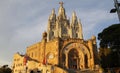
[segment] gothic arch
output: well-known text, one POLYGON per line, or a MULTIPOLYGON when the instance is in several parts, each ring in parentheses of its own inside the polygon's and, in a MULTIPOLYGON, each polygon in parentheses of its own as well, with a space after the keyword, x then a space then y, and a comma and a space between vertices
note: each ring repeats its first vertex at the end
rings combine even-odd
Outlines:
MULTIPOLYGON (((88 58, 91 58, 91 54, 88 47, 83 43, 74 42, 70 42, 68 43, 61 49, 61 53, 62 53, 67 49, 69 48, 66 48, 70 46, 73 48, 77 47, 78 48, 83 48, 79 50, 84 50, 88 56, 88 58), (74 46, 71 46, 72 44, 74 46)), ((71 49, 69 49, 69 50, 70 50, 71 49)))
POLYGON ((66 56, 66 60, 65 64, 66 68, 70 67, 68 65, 69 63, 67 61, 69 57, 70 56, 68 56, 70 51, 73 49, 75 49, 78 53, 79 58, 77 59, 80 59, 78 65, 79 63, 79 67, 76 68, 84 68, 88 66, 89 68, 88 64, 89 66, 88 62, 89 64, 90 57, 90 53, 88 49, 84 44, 78 43, 68 43, 61 51, 62 54, 63 52, 66 56), (87 65, 84 64, 87 63, 87 65))

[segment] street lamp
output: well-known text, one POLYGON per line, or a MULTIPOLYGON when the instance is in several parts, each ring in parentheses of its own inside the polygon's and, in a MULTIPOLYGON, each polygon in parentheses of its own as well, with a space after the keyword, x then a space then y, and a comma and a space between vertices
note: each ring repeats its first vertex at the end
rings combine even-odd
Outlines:
POLYGON ((117 12, 119 20, 120 22, 120 8, 119 10, 120 2, 119 4, 118 0, 114 0, 114 2, 115 6, 114 4, 115 8, 111 9, 110 13, 114 13, 117 12))

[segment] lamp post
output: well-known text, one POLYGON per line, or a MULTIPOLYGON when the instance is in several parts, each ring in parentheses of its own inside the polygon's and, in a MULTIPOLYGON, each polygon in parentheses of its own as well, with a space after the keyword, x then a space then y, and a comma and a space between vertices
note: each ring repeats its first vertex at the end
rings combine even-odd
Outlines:
POLYGON ((119 10, 120 2, 119 4, 118 0, 114 0, 114 7, 116 8, 111 9, 110 13, 114 13, 117 12, 119 20, 120 22, 120 8, 119 10))

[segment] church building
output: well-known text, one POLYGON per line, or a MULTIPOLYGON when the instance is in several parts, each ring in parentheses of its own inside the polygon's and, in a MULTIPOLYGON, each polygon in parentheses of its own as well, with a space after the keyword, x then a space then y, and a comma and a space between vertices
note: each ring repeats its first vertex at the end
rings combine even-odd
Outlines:
MULTIPOLYGON (((39 42, 27 47, 26 52, 22 61, 24 62, 24 61, 26 62, 20 65, 23 66, 23 70, 19 69, 20 70, 15 70, 18 69, 16 65, 17 65, 17 62, 13 62, 13 73, 18 73, 23 71, 26 70, 26 72, 30 73, 31 71, 36 73, 38 72, 34 70, 37 70, 41 71, 43 70, 41 69, 46 67, 46 71, 41 72, 44 73, 48 73, 46 72, 53 73, 51 70, 55 71, 53 72, 56 73, 69 73, 69 72, 73 73, 76 71, 84 70, 87 69, 91 70, 95 70, 98 65, 98 54, 97 49, 96 38, 97 37, 93 36, 88 40, 84 40, 83 35, 81 22, 77 16, 75 11, 73 11, 71 20, 68 18, 67 17, 65 9, 63 6, 63 2, 60 2, 60 6, 58 10, 58 11, 57 15, 54 8, 49 16, 47 28, 46 32, 43 33, 42 40, 39 42), (27 59, 26 57, 27 55, 27 59)), ((16 59, 16 57, 13 58, 16 59)))

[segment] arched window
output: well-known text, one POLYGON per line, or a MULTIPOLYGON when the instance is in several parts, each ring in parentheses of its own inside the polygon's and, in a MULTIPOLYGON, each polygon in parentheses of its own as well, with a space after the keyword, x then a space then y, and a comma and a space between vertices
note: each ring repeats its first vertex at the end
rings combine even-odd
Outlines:
POLYGON ((70 69, 79 69, 78 66, 79 68, 78 63, 79 65, 78 61, 79 63, 78 51, 75 49, 71 49, 68 54, 68 65, 70 69))
POLYGON ((78 37, 78 33, 76 33, 76 39, 78 37))
POLYGON ((54 32, 52 30, 51 35, 54 36, 54 32))
POLYGON ((63 30, 63 34, 67 34, 67 28, 64 27, 63 30))
POLYGON ((52 31, 51 30, 50 39, 53 39, 54 37, 54 32, 52 31))
POLYGON ((88 68, 88 58, 86 53, 85 58, 85 67, 88 68))

